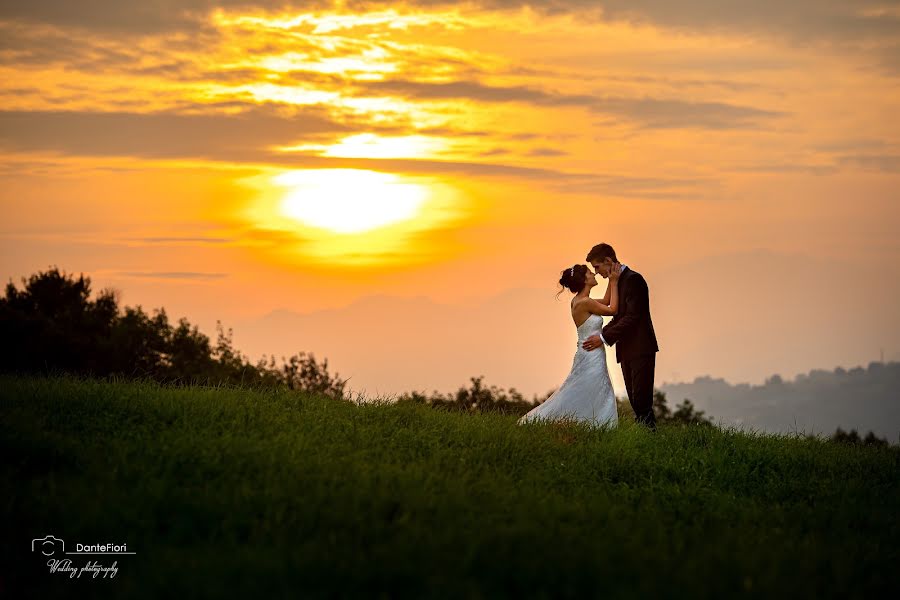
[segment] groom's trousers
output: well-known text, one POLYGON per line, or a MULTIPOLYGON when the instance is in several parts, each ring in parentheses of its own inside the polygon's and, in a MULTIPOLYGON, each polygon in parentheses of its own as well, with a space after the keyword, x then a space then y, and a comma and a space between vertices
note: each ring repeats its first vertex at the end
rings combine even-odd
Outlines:
POLYGON ((655 362, 656 354, 651 353, 637 356, 631 359, 622 361, 621 365, 628 398, 635 414, 636 421, 645 424, 652 430, 656 430, 656 422, 652 404, 654 389, 655 362))

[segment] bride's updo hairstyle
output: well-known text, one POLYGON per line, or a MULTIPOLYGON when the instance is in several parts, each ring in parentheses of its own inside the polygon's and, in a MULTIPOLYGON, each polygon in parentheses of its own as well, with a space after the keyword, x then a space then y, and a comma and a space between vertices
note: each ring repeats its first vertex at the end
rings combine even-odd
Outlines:
POLYGON ((587 265, 580 264, 564 270, 559 281, 560 286, 563 288, 557 295, 557 296, 567 289, 573 293, 577 293, 583 289, 586 281, 587 265))

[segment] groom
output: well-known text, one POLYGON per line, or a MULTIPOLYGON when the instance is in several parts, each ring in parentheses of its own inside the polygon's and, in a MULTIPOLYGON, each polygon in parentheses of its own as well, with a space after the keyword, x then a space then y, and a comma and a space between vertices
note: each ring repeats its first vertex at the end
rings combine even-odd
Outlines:
MULTIPOLYGON (((628 397, 638 421, 655 431, 656 425, 652 404, 654 388, 655 359, 658 346, 649 309, 649 295, 647 283, 640 274, 623 265, 619 280, 619 294, 618 311, 610 323, 603 327, 601 334, 589 337, 582 345, 585 350, 591 351, 605 344, 616 347, 616 359, 621 365, 628 397)), ((608 278, 612 267, 618 262, 614 249, 609 244, 601 243, 592 248, 586 259, 602 277, 608 278)))

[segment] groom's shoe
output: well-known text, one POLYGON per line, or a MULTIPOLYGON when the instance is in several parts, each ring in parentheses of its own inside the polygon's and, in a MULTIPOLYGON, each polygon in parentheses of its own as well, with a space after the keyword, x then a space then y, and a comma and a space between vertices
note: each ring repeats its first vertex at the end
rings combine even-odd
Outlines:
POLYGON ((655 415, 652 411, 648 415, 640 416, 636 416, 635 421, 647 427, 650 431, 654 433, 657 431, 655 415))

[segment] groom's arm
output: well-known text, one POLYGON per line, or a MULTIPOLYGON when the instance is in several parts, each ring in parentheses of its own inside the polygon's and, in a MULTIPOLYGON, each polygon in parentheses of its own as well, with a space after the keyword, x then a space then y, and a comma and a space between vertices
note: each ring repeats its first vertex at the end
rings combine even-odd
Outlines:
POLYGON ((649 293, 646 281, 638 274, 634 274, 629 282, 628 289, 628 300, 625 313, 616 318, 602 329, 602 337, 605 343, 612 345, 618 342, 622 337, 627 335, 637 324, 645 313, 649 312, 649 293))

